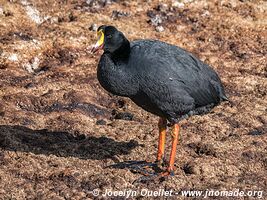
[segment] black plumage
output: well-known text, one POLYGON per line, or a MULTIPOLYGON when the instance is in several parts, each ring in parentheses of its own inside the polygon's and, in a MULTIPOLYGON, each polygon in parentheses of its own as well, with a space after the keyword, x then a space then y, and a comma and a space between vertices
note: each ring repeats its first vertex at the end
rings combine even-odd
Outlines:
MULTIPOLYGON (((100 26, 97 31, 99 39, 91 51, 95 52, 99 49, 105 49, 99 62, 97 70, 97 76, 100 83, 106 90, 116 95, 128 97, 134 101, 137 105, 150 112, 160 117, 158 125, 159 131, 158 151, 155 165, 164 167, 164 156, 167 127, 167 121, 171 122, 172 130, 172 145, 168 167, 159 177, 174 174, 176 150, 179 138, 180 127, 178 121, 195 114, 203 114, 208 112, 222 101, 228 100, 226 96, 220 79, 215 71, 190 53, 183 49, 160 41, 152 40, 138 40, 130 43, 124 35, 113 26, 100 26)), ((141 164, 144 168, 140 170, 142 174, 146 169, 143 162, 136 162, 137 165, 141 164)), ((141 168, 132 166, 135 170, 141 168)), ((149 162, 147 166, 152 166, 149 162)))
POLYGON ((139 106, 147 111, 166 119, 171 123, 176 123, 185 118, 192 115, 206 113, 222 101, 227 100, 221 80, 213 69, 185 50, 176 46, 159 41, 153 40, 137 40, 130 43, 122 33, 112 26, 102 26, 97 29, 103 31, 104 35, 104 52, 100 60, 97 71, 97 76, 101 86, 111 93, 121 96, 128 97, 139 106))

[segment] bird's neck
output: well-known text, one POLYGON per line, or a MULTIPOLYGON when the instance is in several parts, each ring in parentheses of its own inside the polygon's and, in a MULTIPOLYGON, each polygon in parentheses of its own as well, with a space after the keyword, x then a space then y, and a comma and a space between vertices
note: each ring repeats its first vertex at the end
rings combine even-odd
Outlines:
POLYGON ((135 95, 138 90, 138 83, 135 79, 135 75, 131 68, 128 64, 128 60, 126 56, 125 51, 124 54, 122 54, 118 57, 114 57, 114 53, 113 55, 109 53, 104 53, 101 57, 98 67, 97 72, 97 76, 100 83, 103 88, 113 94, 120 96, 124 96, 129 97, 133 95, 135 95), (126 57, 120 57, 123 56, 124 55, 126 57))
POLYGON ((110 54, 113 61, 116 62, 118 60, 122 60, 126 62, 128 60, 130 53, 131 50, 130 46, 130 42, 125 38, 124 37, 124 42, 122 44, 117 50, 110 54))

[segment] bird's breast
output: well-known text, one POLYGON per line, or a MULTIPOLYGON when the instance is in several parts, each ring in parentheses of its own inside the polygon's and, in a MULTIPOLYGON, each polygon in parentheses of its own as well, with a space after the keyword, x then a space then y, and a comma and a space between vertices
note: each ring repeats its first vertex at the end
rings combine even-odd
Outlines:
POLYGON ((97 77, 99 82, 104 89, 113 94, 120 96, 125 96, 127 97, 132 96, 136 94, 138 90, 138 82, 135 78, 135 73, 128 69, 126 64, 116 63, 112 62, 110 58, 102 57, 98 67, 97 73, 97 77))

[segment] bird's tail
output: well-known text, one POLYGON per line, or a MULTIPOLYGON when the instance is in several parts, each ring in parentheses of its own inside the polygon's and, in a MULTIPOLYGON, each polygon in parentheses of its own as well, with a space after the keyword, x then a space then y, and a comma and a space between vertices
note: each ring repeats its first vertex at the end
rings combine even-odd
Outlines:
POLYGON ((231 105, 229 106, 233 107, 235 106, 234 102, 229 99, 226 95, 224 95, 221 97, 222 101, 226 101, 231 105))

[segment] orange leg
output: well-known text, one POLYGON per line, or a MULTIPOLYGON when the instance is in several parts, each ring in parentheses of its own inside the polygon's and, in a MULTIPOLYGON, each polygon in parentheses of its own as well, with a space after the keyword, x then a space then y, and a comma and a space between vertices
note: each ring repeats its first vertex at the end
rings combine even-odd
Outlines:
POLYGON ((166 136, 166 132, 167 120, 163 118, 160 118, 159 121, 158 125, 159 129, 159 138, 158 145, 157 162, 160 163, 161 163, 162 159, 163 159, 165 146, 166 136))
MULTIPOLYGON (((179 130, 180 128, 178 124, 174 124, 172 127, 172 147, 170 155, 169 165, 166 171, 159 174, 156 173, 152 174, 143 174, 146 175, 136 180, 135 182, 144 181, 149 181, 151 180, 160 178, 171 175, 174 175, 174 165, 176 153, 176 149, 178 144, 179 134, 179 130)), ((160 162, 161 162, 164 154, 165 140, 166 136, 166 130, 167 120, 163 118, 160 118, 159 123, 159 134, 160 132, 159 139, 158 148, 157 161, 160 162)))
POLYGON ((173 128, 172 133, 172 147, 170 155, 170 159, 168 169, 167 168, 168 173, 174 174, 173 173, 174 169, 174 165, 176 153, 176 150, 179 138, 179 130, 180 128, 178 124, 174 124, 172 128, 173 128))

